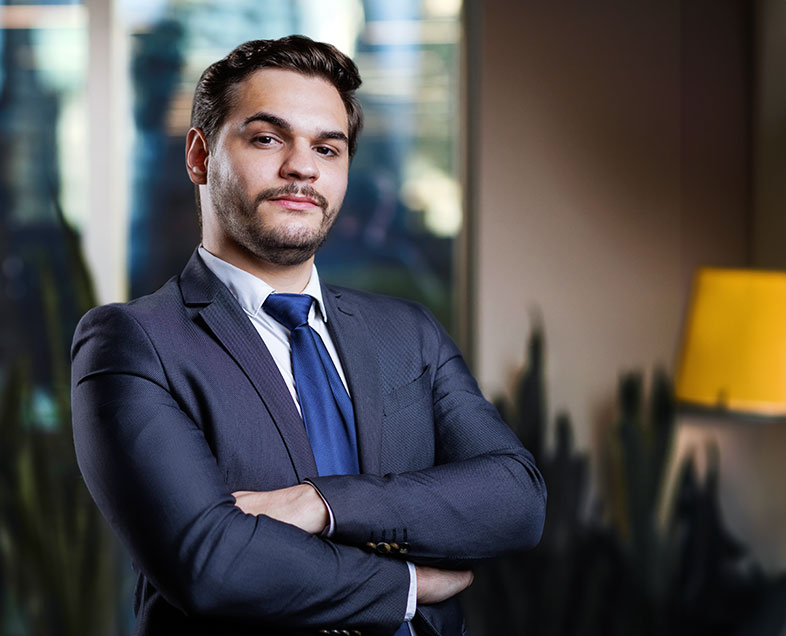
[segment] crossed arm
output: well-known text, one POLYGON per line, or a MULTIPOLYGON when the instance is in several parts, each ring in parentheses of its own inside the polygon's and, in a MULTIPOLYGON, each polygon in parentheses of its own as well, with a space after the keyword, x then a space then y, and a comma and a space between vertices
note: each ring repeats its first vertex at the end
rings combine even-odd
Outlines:
MULTIPOLYGON (((233 493, 237 506, 247 514, 262 515, 296 526, 313 535, 321 535, 329 525, 329 514, 323 499, 311 484, 300 484, 295 486, 267 492, 241 491, 233 493)), ((461 592, 472 583, 473 575, 471 570, 447 570, 420 565, 416 567, 418 603, 427 605, 443 601, 461 592)))
POLYGON ((545 491, 530 457, 479 394, 455 354, 448 350, 436 366, 434 416, 444 425, 438 432, 443 450, 435 467, 398 475, 356 475, 314 478, 336 517, 336 531, 330 541, 317 536, 326 525, 324 505, 312 487, 306 484, 267 493, 231 495, 202 429, 186 414, 171 388, 169 375, 149 334, 129 312, 115 306, 92 311, 80 324, 74 339, 73 400, 74 437, 80 468, 97 504, 131 553, 134 562, 170 603, 188 613, 300 628, 336 624, 393 630, 405 614, 409 569, 401 560, 379 556, 363 549, 370 528, 409 527, 414 546, 408 558, 418 566, 418 602, 426 604, 450 597, 469 583, 468 568, 474 560, 534 545, 542 528, 545 491))

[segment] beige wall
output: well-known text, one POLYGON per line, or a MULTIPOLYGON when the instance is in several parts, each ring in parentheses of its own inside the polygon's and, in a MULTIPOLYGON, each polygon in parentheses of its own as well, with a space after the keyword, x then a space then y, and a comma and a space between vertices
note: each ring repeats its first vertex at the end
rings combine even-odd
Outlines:
MULTIPOLYGON (((673 370, 692 271, 699 265, 786 267, 786 86, 782 67, 786 58, 786 4, 781 0, 759 0, 752 32, 744 0, 644 1, 611 0, 550 2, 486 0, 480 13, 481 56, 476 84, 479 118, 474 140, 476 171, 476 371, 488 395, 505 392, 521 365, 533 307, 541 311, 547 339, 547 390, 550 413, 567 409, 573 419, 578 446, 596 450, 604 428, 612 422, 619 373, 633 368, 649 372, 659 363, 673 370)), ((720 450, 722 507, 727 523, 770 571, 786 568, 786 489, 778 487, 786 478, 783 454, 786 424, 752 425, 683 417, 678 420, 677 457, 695 451, 702 465, 706 443, 715 442, 720 450)))
MULTIPOLYGON (((479 128, 476 143, 480 163, 477 202, 477 372, 486 391, 493 395, 508 388, 514 371, 520 367, 533 308, 541 310, 547 337, 547 374, 551 411, 566 409, 575 420, 578 444, 590 445, 596 423, 608 421, 619 373, 631 369, 651 370, 657 364, 672 368, 691 273, 696 263, 741 264, 746 259, 746 164, 736 157, 745 137, 741 107, 735 100, 713 101, 739 90, 740 77, 708 72, 706 60, 696 58, 694 46, 683 46, 683 28, 694 28, 679 2, 608 0, 594 3, 557 1, 552 3, 487 0, 483 14, 479 128), (718 129, 730 131, 718 139, 718 129)), ((721 37, 704 38, 719 48, 706 59, 733 58, 737 50, 725 51, 721 37)), ((724 36, 729 16, 721 15, 721 30, 724 36)))
MULTIPOLYGON (((781 571, 786 568, 786 490, 781 486, 786 480, 786 464, 783 459, 786 442, 786 422, 763 423, 682 417, 678 440, 678 452, 683 454, 696 450, 700 459, 704 448, 709 441, 718 446, 721 464, 719 487, 723 511, 731 531, 752 546, 761 564, 769 571, 781 571)), ((751 89, 753 97, 752 138, 752 232, 751 261, 757 267, 786 269, 786 86, 784 82, 786 58, 786 3, 781 0, 757 0, 752 64, 754 71, 751 89)))
POLYGON ((786 59, 786 3, 781 0, 759 0, 756 24, 758 34, 755 55, 756 69, 754 135, 754 202, 755 208, 753 242, 755 264, 762 267, 786 269, 786 83, 784 79, 784 63, 786 59))

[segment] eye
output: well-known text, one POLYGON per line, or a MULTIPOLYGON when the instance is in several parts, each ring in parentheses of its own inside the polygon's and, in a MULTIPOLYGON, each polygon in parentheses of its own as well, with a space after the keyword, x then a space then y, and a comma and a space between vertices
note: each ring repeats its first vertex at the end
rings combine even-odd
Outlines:
POLYGON ((319 154, 328 157, 332 156, 336 156, 339 154, 333 148, 326 146, 316 146, 315 151, 319 154))
POLYGON ((253 138, 252 141, 260 145, 270 145, 276 142, 275 138, 269 135, 258 135, 253 138))

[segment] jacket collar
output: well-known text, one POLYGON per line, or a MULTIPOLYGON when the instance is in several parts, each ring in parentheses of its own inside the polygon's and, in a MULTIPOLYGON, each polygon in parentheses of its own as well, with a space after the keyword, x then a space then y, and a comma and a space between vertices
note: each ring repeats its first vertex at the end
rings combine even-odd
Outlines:
POLYGON ((317 476, 317 469, 302 419, 292 399, 289 391, 272 357, 250 321, 232 294, 206 266, 195 251, 179 279, 184 305, 195 308, 204 328, 214 335, 244 372, 257 391, 278 430, 287 449, 298 480, 317 476))
MULTIPOLYGON (((317 475, 316 466, 303 422, 273 359, 243 310, 227 288, 206 266, 195 250, 180 278, 180 288, 185 305, 197 308, 206 328, 210 330, 244 371, 267 408, 284 441, 299 480, 317 475)), ((379 474, 382 424, 382 403, 379 359, 376 346, 362 314, 362 305, 353 294, 347 294, 340 288, 322 283, 322 294, 329 319, 327 323, 339 355, 352 398, 355 415, 361 473, 379 474)))

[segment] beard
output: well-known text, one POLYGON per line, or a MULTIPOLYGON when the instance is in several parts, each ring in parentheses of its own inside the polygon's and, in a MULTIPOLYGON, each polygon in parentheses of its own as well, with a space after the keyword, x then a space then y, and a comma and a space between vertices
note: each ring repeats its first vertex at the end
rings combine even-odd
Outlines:
MULTIPOLYGON (((252 201, 244 196, 239 186, 232 178, 214 180, 211 196, 218 220, 224 231, 231 240, 255 257, 276 265, 287 266, 300 265, 312 257, 325 241, 338 212, 338 206, 330 208, 327 199, 316 191, 312 186, 292 183, 282 187, 263 190, 252 201), (318 227, 305 227, 300 224, 289 224, 284 222, 274 226, 265 222, 264 215, 259 212, 259 207, 262 203, 287 195, 298 195, 311 197, 321 210, 321 220, 318 227)), ((316 212, 290 211, 291 215, 312 214, 316 212)))

